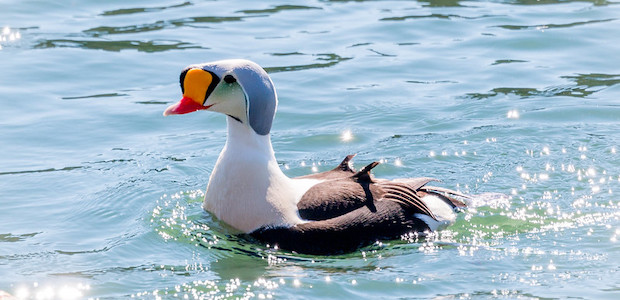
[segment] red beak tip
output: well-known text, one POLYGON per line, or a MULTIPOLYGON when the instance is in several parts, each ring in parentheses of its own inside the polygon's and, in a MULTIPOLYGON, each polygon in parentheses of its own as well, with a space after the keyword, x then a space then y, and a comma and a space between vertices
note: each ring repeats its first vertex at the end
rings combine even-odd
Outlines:
POLYGON ((168 107, 163 113, 164 116, 175 114, 184 114, 192 112, 209 108, 210 106, 206 107, 200 104, 195 102, 195 101, 188 97, 183 97, 180 101, 168 107))

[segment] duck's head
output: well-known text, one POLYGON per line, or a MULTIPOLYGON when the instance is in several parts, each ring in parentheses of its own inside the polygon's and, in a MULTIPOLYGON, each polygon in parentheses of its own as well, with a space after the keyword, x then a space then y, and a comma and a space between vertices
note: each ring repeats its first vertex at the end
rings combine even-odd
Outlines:
POLYGON ((184 114, 199 110, 207 110, 219 112, 227 115, 237 121, 250 126, 258 135, 266 135, 270 132, 277 105, 276 91, 270 78, 263 68, 251 61, 235 59, 236 60, 224 60, 201 64, 191 65, 184 69, 180 76, 180 83, 183 97, 179 102, 168 107, 164 112, 164 116, 175 114, 184 114))

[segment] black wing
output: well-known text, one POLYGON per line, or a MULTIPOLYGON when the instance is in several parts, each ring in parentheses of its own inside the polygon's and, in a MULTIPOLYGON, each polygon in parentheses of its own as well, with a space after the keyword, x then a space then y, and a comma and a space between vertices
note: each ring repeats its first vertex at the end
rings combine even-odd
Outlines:
POLYGON ((378 240, 399 238, 403 234, 411 232, 421 232, 429 230, 428 225, 418 218, 413 217, 413 211, 406 209, 399 203, 392 201, 377 201, 372 211, 369 207, 364 206, 340 216, 325 220, 308 222, 290 227, 267 227, 258 229, 249 235, 269 245, 276 245, 282 249, 308 254, 323 255, 351 252, 360 247, 372 244, 378 240))
POLYGON ((301 217, 306 220, 325 220, 340 216, 365 206, 372 212, 377 202, 382 201, 391 201, 401 204, 404 208, 435 218, 431 211, 421 199, 426 193, 420 189, 427 183, 435 179, 428 178, 411 179, 407 182, 396 182, 384 180, 375 180, 370 173, 371 169, 378 165, 378 162, 373 162, 358 172, 347 177, 331 180, 327 180, 312 187, 301 198, 297 206, 301 217))
POLYGON ((379 162, 373 162, 356 173, 349 167, 349 161, 354 156, 348 156, 336 169, 323 173, 302 177, 326 180, 310 188, 303 196, 298 204, 299 215, 308 222, 289 227, 278 226, 261 228, 249 234, 258 240, 284 249, 301 253, 322 255, 349 252, 382 239, 393 239, 410 232, 423 232, 429 229, 428 225, 415 214, 423 214, 437 219, 421 198, 428 194, 435 194, 455 208, 465 205, 455 197, 469 197, 455 191, 441 188, 427 187, 426 183, 437 180, 430 178, 416 178, 391 181, 374 179, 370 172, 379 162))

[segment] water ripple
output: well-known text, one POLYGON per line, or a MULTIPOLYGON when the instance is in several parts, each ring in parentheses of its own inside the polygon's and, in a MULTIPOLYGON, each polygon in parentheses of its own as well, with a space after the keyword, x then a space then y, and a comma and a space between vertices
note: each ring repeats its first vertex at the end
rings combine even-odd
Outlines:
POLYGON ((95 37, 99 37, 104 35, 123 34, 129 34, 156 31, 176 27, 188 26, 200 23, 214 23, 233 22, 242 21, 245 17, 231 16, 200 16, 198 17, 190 17, 165 21, 159 20, 151 23, 121 26, 100 26, 84 30, 83 33, 95 37))
POLYGON ((40 169, 34 170, 24 170, 16 171, 0 172, 0 176, 5 175, 15 175, 20 174, 39 173, 54 172, 63 171, 71 171, 77 169, 88 168, 84 166, 71 166, 69 167, 64 167, 59 169, 55 168, 40 169))
POLYGON ((119 97, 128 96, 128 94, 120 93, 102 93, 104 94, 99 94, 80 96, 66 96, 61 98, 61 99, 66 100, 87 99, 92 98, 100 98, 115 97, 119 97))
POLYGON ((4 234, 0 234, 0 242, 20 242, 32 237, 33 237, 43 232, 33 232, 35 233, 15 234, 10 234, 12 233, 4 234))
POLYGON ((180 7, 189 6, 193 4, 190 2, 182 2, 184 3, 174 5, 166 6, 155 7, 137 8, 128 8, 120 9, 105 11, 100 16, 115 16, 122 15, 135 14, 149 12, 160 11, 172 8, 176 8, 180 7))
POLYGON ((574 82, 574 85, 557 86, 553 86, 541 89, 522 87, 501 87, 495 88, 486 93, 471 93, 467 94, 467 98, 478 99, 485 99, 495 97, 499 95, 515 95, 522 98, 539 97, 570 96, 569 97, 585 98, 606 88, 616 85, 620 83, 620 75, 614 74, 605 74, 593 73, 591 74, 583 74, 563 76, 560 77, 574 82))
POLYGON ((422 0, 418 2, 427 3, 422 6, 429 7, 460 7, 464 6, 459 3, 463 1, 461 0, 422 0))
MULTIPOLYGON (((352 59, 352 57, 343 57, 339 55, 332 53, 324 53, 322 54, 315 54, 310 56, 318 57, 315 59, 320 62, 305 64, 284 66, 270 67, 265 67, 265 70, 269 73, 273 73, 293 71, 330 67, 347 60, 352 59)), ((290 53, 273 53, 272 56, 282 56, 297 55, 301 56, 308 55, 303 53, 295 52, 290 53)))
POLYGON ((614 1, 598 0, 545 0, 509 0, 505 2, 521 5, 542 5, 557 4, 561 4, 573 2, 586 2, 591 3, 598 6, 604 6, 612 4, 618 4, 614 1))
POLYGON ((238 12, 248 14, 261 14, 270 13, 268 14, 291 10, 311 10, 316 9, 320 10, 323 8, 310 6, 296 5, 279 5, 274 7, 266 9, 248 10, 241 10, 236 12, 238 12))
POLYGON ((203 23, 215 23, 232 22, 236 22, 241 21, 249 17, 231 16, 201 16, 197 17, 190 17, 179 19, 168 21, 172 24, 178 26, 186 26, 203 23))
POLYGON ((455 14, 441 14, 433 13, 435 14, 421 15, 412 15, 397 17, 388 17, 380 19, 380 21, 403 21, 413 19, 444 19, 448 20, 457 19, 466 19, 471 20, 492 17, 496 17, 493 15, 484 15, 473 17, 463 16, 455 14))
POLYGON ((568 28, 578 26, 615 21, 618 19, 612 19, 594 20, 586 21, 574 22, 562 24, 551 24, 529 25, 498 25, 493 27, 496 27, 511 30, 527 30, 531 29, 540 30, 548 29, 563 28, 568 28))
POLYGON ((529 62, 525 60, 509 59, 499 59, 501 60, 497 60, 493 63, 491 65, 509 64, 512 63, 524 63, 529 62))
POLYGON ((147 24, 135 25, 121 26, 117 27, 111 26, 101 26, 84 30, 83 32, 91 36, 95 37, 99 37, 103 35, 114 34, 125 34, 146 32, 160 30, 165 29, 170 24, 163 21, 156 21, 158 22, 147 24))
POLYGON ((140 52, 148 52, 146 53, 159 52, 172 50, 195 49, 208 49, 201 46, 193 45, 189 43, 177 41, 156 40, 150 41, 127 40, 113 41, 91 40, 53 39, 39 42, 33 47, 38 49, 55 48, 78 48, 109 51, 118 52, 124 50, 136 50, 140 52))

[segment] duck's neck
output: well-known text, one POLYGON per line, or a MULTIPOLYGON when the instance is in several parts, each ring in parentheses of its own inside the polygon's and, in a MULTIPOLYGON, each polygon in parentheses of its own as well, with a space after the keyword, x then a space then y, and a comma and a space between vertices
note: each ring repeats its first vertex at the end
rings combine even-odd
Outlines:
POLYGON ((205 196, 204 208, 214 214, 220 219, 232 226, 244 232, 250 232, 263 226, 272 225, 290 225, 300 222, 296 209, 297 196, 289 178, 282 172, 277 163, 271 143, 269 135, 260 135, 256 133, 247 125, 228 116, 228 134, 227 141, 212 172, 205 196))
MULTIPOLYGON (((259 135, 249 126, 231 117, 227 117, 227 139, 226 144, 221 155, 228 154, 224 151, 231 150, 229 151, 240 152, 248 155, 257 156, 254 158, 261 158, 267 161, 276 161, 275 156, 271 142, 270 135, 259 135)), ((244 159, 241 156, 240 159, 244 159)))

